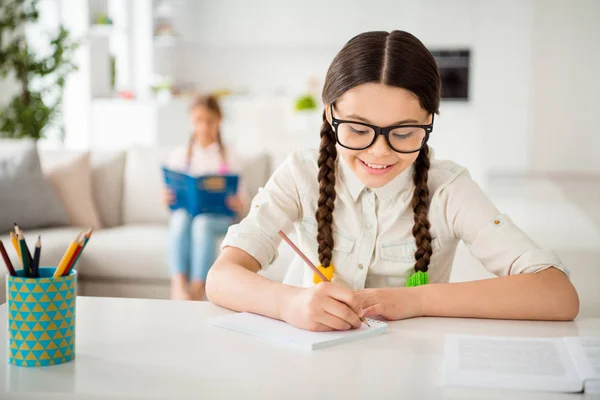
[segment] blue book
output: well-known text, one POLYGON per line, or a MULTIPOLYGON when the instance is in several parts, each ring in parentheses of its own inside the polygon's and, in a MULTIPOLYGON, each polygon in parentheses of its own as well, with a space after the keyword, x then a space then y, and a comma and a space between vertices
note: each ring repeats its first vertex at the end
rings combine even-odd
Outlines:
POLYGON ((215 175, 192 176, 163 167, 164 180, 167 187, 174 193, 175 199, 174 203, 170 207, 171 210, 186 209, 192 217, 201 214, 216 214, 230 216, 235 216, 235 212, 226 205, 226 198, 236 195, 238 189, 239 175, 215 175))

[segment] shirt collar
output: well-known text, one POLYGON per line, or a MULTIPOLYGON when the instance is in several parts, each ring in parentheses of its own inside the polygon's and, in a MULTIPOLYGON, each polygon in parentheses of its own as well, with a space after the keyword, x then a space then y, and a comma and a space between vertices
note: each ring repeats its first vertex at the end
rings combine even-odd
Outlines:
MULTIPOLYGON (((405 189, 409 188, 413 173, 414 168, 412 164, 410 167, 403 171, 391 181, 385 185, 379 188, 371 189, 379 199, 387 199, 396 195, 405 189)), ((339 170, 341 179, 345 185, 353 200, 355 202, 366 187, 358 178, 347 163, 343 157, 339 156, 338 159, 339 170)))
POLYGON ((361 192, 365 189, 365 185, 359 180, 345 160, 342 156, 338 156, 338 163, 341 179, 351 196, 354 202, 357 200, 361 192))

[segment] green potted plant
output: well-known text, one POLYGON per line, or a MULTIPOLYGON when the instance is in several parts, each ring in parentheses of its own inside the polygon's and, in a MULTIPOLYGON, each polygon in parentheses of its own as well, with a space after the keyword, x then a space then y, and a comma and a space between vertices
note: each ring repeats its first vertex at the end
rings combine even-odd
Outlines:
POLYGON ((60 120, 60 109, 66 78, 76 67, 71 60, 72 55, 77 46, 76 42, 72 40, 68 31, 61 25, 54 36, 48 38, 50 51, 45 55, 36 54, 28 44, 24 32, 26 24, 35 24, 39 20, 38 0, 3 0, 3 4, 0 8, 0 79, 10 78, 16 81, 17 91, 7 104, 0 108, 0 137, 41 139, 44 135, 44 131, 50 126, 57 126, 63 138, 64 130, 60 120))
POLYGON ((308 93, 301 96, 296 100, 295 109, 297 111, 313 111, 317 109, 317 104, 312 94, 308 93))
POLYGON ((293 121, 293 130, 295 135, 313 137, 314 135, 318 138, 322 117, 319 112, 319 103, 316 95, 319 84, 317 77, 311 77, 308 81, 308 89, 306 92, 295 99, 293 121))

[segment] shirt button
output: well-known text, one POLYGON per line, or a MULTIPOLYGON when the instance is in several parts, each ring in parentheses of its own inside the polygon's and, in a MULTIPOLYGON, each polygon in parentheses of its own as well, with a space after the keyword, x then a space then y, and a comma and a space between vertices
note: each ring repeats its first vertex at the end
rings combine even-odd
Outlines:
POLYGON ((358 265, 359 270, 362 270, 363 268, 363 264, 362 263, 358 265))
POLYGON ((366 188, 367 193, 371 193, 372 192, 371 188, 366 188))
POLYGON ((366 226, 367 229, 371 229, 372 228, 372 224, 371 223, 367 223, 366 226))

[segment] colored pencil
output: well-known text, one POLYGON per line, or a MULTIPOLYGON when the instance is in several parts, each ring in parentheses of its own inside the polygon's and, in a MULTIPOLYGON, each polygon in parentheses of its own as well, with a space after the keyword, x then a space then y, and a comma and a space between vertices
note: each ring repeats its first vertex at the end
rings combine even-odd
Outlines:
POLYGON ((25 277, 29 278, 33 278, 32 269, 31 270, 32 264, 30 261, 30 259, 27 255, 28 249, 27 251, 26 243, 22 235, 23 234, 19 232, 18 234, 19 244, 21 255, 23 265, 24 275, 25 277))
POLYGON ((14 248, 14 249, 18 256, 20 261, 22 262, 21 254, 17 237, 11 230, 10 234, 11 242, 14 248))
POLYGON ((0 239, 0 253, 1 253, 5 263, 10 275, 13 276, 17 276, 16 272, 8 255, 4 246, 4 245, 0 239))
POLYGON ((324 282, 330 282, 302 252, 287 236, 283 231, 279 231, 279 234, 288 244, 303 260, 324 282))
POLYGON ((67 249, 56 269, 52 277, 58 277, 62 276, 69 263, 78 247, 80 239, 82 232, 79 232, 76 238, 70 245, 67 249))
POLYGON ((82 237, 79 241, 77 247, 70 260, 62 275, 60 276, 68 276, 68 275, 73 267, 83 248, 85 237, 82 237))
MULTIPOLYGON (((303 260, 322 280, 324 282, 330 282, 317 268, 302 252, 289 238, 283 231, 279 231, 279 234, 287 243, 303 260)), ((370 327, 370 326, 364 317, 359 317, 361 321, 370 327)))
POLYGON ((62 276, 68 276, 73 268, 74 268, 78 260, 90 239, 93 232, 93 227, 88 230, 88 231, 85 235, 84 239, 83 244, 80 251, 74 256, 74 260, 70 265, 65 271, 62 276))
POLYGON ((32 268, 32 272, 34 276, 35 277, 39 277, 39 269, 41 253, 41 235, 39 235, 37 240, 35 248, 34 253, 32 268))
MULTIPOLYGON (((33 263, 33 259, 30 252, 26 242, 23 230, 15 223, 14 224, 16 233, 19 240, 19 247, 21 248, 22 258, 22 263, 26 257, 29 271, 28 277, 34 278, 37 276, 33 272, 32 267, 33 263)), ((25 266, 25 263, 22 264, 25 266)))

